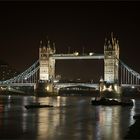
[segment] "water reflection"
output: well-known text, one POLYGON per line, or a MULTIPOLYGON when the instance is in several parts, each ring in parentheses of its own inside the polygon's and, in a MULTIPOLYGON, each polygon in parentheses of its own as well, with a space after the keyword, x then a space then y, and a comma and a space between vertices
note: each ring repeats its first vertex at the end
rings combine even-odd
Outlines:
POLYGON ((46 98, 45 102, 44 100, 42 101, 43 103, 47 102, 45 103, 50 104, 56 107, 54 108, 42 109, 38 110, 39 114, 38 119, 39 119, 38 124, 39 122, 38 131, 38 139, 51 139, 55 138, 58 133, 58 131, 60 128, 61 125, 61 128, 64 123, 65 125, 65 108, 62 107, 65 107, 66 103, 64 102, 66 102, 66 98, 57 97, 55 98, 46 98))
POLYGON ((110 107, 104 107, 100 106, 95 108, 97 110, 96 112, 97 114, 95 115, 98 115, 98 119, 97 126, 98 126, 96 130, 98 135, 97 135, 96 139, 99 139, 100 140, 102 135, 102 139, 114 139, 118 140, 119 138, 119 134, 120 126, 119 128, 120 122, 120 118, 119 120, 120 114, 120 107, 116 106, 110 107))
POLYGON ((103 106, 93 106, 89 103, 91 98, 87 97, 48 97, 44 98, 26 97, 27 96, 21 97, 10 97, 0 97, 0 139, 6 139, 10 138, 19 139, 26 139, 47 140, 45 139, 54 140, 66 140, 64 139, 71 140, 78 140, 76 139, 85 140, 109 140, 107 139, 119 140, 123 139, 127 131, 129 125, 134 122, 133 115, 137 113, 136 110, 140 111, 140 106, 129 107, 125 107, 115 106, 111 107, 103 106), (23 106, 31 102, 39 102, 42 104, 48 104, 56 106, 52 108, 45 108, 26 110, 23 106))
MULTIPOLYGON (((134 110, 135 109, 129 108, 124 108, 117 106, 111 107, 99 106, 95 107, 89 106, 89 101, 88 103, 86 99, 80 99, 80 100, 73 98, 68 98, 60 97, 55 100, 53 99, 52 101, 55 105, 60 106, 60 108, 51 109, 51 111, 49 110, 40 110, 39 114, 40 114, 39 118, 40 122, 46 122, 46 123, 45 127, 43 123, 39 124, 38 134, 39 138, 44 139, 42 138, 53 139, 63 139, 67 137, 67 139, 94 139, 98 140, 105 139, 112 139, 117 140, 124 136, 120 133, 120 131, 122 123, 121 120, 121 115, 123 114, 124 110, 128 109, 127 112, 130 111, 128 115, 131 117, 134 110), (61 107, 61 105, 64 103, 66 106, 62 108, 61 107), (46 118, 43 118, 43 113, 46 118), (92 110, 88 108, 92 107, 92 110), (40 137, 40 136, 44 136, 45 137, 40 137)), ((129 122, 128 120, 128 125, 130 125, 129 122)), ((130 119, 128 118, 130 117, 126 118, 124 119, 130 119)))

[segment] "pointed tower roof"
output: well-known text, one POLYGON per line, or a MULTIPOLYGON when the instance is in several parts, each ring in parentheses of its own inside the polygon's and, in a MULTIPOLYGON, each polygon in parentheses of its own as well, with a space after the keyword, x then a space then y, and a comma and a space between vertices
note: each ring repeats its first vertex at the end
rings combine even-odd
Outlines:
POLYGON ((100 82, 104 82, 104 81, 102 77, 101 75, 100 82))
POLYGON ((40 40, 40 49, 42 46, 43 42, 44 41, 40 40))

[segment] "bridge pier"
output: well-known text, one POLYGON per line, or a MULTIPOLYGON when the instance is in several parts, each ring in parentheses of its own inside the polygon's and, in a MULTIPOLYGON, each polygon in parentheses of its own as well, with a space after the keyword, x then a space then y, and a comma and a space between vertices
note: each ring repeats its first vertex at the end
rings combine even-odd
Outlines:
POLYGON ((36 92, 36 96, 46 96, 57 95, 57 91, 56 93, 54 89, 54 84, 52 82, 44 81, 39 81, 37 85, 36 92))
POLYGON ((116 98, 120 98, 121 93, 121 89, 119 85, 114 83, 108 83, 102 79, 101 79, 99 83, 99 87, 100 97, 116 98))

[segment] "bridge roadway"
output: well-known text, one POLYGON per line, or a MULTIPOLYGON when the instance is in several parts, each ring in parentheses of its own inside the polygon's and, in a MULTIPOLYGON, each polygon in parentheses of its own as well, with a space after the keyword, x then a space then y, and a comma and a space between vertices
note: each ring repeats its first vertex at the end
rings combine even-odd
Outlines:
POLYGON ((121 87, 136 87, 134 88, 139 87, 140 87, 140 85, 132 84, 121 84, 121 87))
MULTIPOLYGON (((77 86, 89 87, 94 88, 98 88, 99 86, 100 85, 96 83, 92 84, 94 83, 55 83, 55 85, 54 83, 55 87, 60 88, 66 87, 77 86)), ((37 84, 35 83, 1 83, 0 86, 14 86, 12 87, 17 86, 34 86, 37 84)), ((121 84, 121 87, 140 87, 140 85, 126 84, 121 84)))
POLYGON ((104 59, 104 55, 102 54, 97 54, 87 55, 83 55, 69 54, 55 54, 50 57, 57 60, 71 59, 104 59))
MULTIPOLYGON (((93 88, 97 88, 99 85, 100 84, 86 83, 55 83, 55 85, 54 83, 55 87, 60 88, 66 87, 77 86, 89 87, 93 88)), ((35 83, 4 83, 0 84, 0 86, 33 86, 37 84, 35 83)))
POLYGON ((14 86, 12 87, 16 86, 18 87, 25 86, 33 86, 37 84, 35 83, 2 83, 4 84, 0 84, 0 86, 4 87, 5 86, 14 86))
POLYGON ((67 87, 80 86, 87 87, 94 88, 98 89, 99 88, 99 84, 87 83, 56 83, 55 85, 55 89, 56 88, 58 89, 67 87))
MULTIPOLYGON (((55 88, 59 89, 62 88, 68 87, 79 86, 87 87, 99 89, 99 84, 93 83, 95 84, 91 83, 57 83, 56 85, 55 83, 55 88)), ((136 85, 126 84, 122 84, 121 87, 124 88, 132 87, 133 88, 139 88, 140 86, 140 85, 136 85)))

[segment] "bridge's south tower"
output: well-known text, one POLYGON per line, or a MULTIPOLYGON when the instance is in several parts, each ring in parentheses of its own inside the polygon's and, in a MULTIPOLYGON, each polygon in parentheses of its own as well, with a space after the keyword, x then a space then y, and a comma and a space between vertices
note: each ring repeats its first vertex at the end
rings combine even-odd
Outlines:
POLYGON ((118 40, 115 40, 117 39, 113 37, 113 34, 111 34, 111 39, 109 40, 105 39, 104 50, 104 79, 107 83, 114 84, 118 84, 119 80, 119 61, 118 63, 119 56, 119 45, 118 40))

